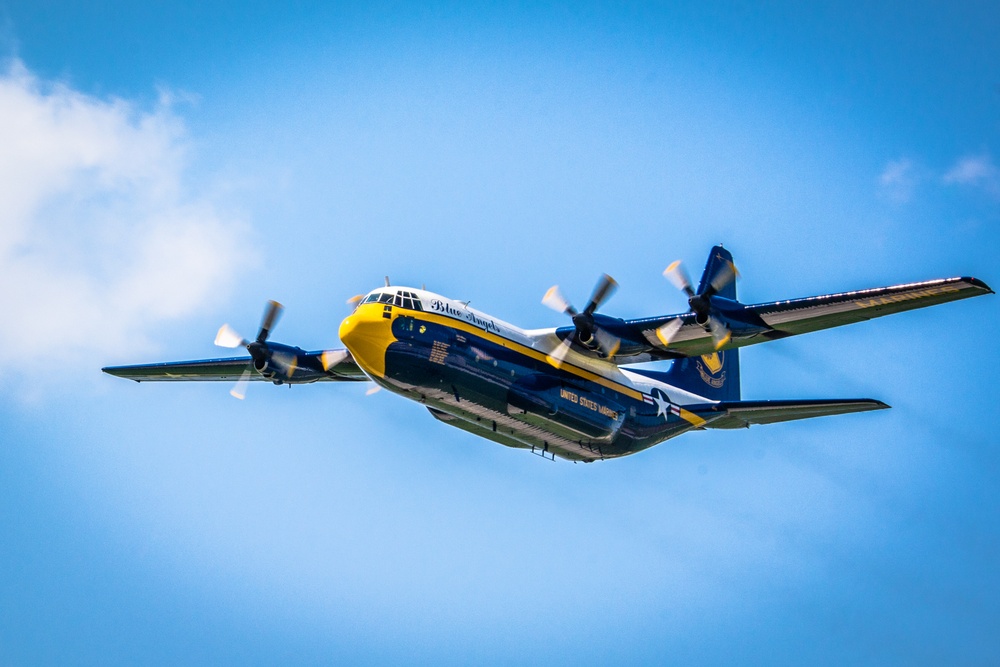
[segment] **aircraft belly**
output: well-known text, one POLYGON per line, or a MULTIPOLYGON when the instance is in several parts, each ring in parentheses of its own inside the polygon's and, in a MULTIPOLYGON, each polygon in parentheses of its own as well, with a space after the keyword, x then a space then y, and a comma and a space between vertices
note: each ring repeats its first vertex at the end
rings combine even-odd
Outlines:
POLYGON ((606 457, 600 449, 581 439, 575 440, 542 425, 511 417, 508 410, 508 395, 512 377, 509 372, 497 371, 489 372, 455 359, 443 365, 429 359, 431 352, 418 346, 401 343, 392 344, 386 355, 386 375, 383 379, 384 386, 462 422, 458 423, 435 414, 439 420, 508 446, 535 449, 538 453, 553 454, 571 460, 591 461, 606 457))
POLYGON ((413 318, 399 318, 393 324, 394 341, 385 350, 385 374, 378 382, 391 390, 428 406, 439 420, 508 446, 528 448, 572 460, 589 461, 622 456, 641 450, 693 428, 689 422, 656 415, 654 407, 561 372, 524 355, 476 336, 413 318))

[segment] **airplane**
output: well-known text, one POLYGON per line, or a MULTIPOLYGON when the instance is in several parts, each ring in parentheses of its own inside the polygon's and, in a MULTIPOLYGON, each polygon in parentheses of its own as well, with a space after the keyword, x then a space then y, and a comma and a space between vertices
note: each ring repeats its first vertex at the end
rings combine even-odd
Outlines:
POLYGON ((688 298, 688 312, 635 319, 620 319, 597 312, 618 286, 608 274, 601 277, 587 305, 578 311, 555 286, 546 293, 542 303, 572 318, 569 326, 526 330, 425 289, 386 285, 349 301, 355 308, 340 324, 339 337, 345 348, 310 351, 268 340, 283 307, 269 301, 256 339, 245 340, 228 325, 221 326, 214 343, 225 348, 245 347, 250 356, 102 368, 105 373, 137 381, 237 381, 231 393, 242 400, 250 381, 269 381, 277 385, 365 381, 422 404, 439 421, 503 445, 576 462, 590 462, 630 455, 693 430, 747 428, 754 425, 889 408, 875 399, 742 400, 740 385, 739 351, 741 347, 994 292, 985 282, 968 276, 749 305, 737 301, 735 264, 731 253, 720 244, 712 249, 698 287, 694 289, 681 262, 674 262, 663 273, 688 298), (656 361, 671 362, 666 371, 634 366, 656 361))

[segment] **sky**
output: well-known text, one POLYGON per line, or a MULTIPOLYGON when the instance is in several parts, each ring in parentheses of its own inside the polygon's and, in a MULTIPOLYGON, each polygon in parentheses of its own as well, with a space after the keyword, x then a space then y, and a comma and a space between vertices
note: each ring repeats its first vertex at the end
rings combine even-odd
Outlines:
POLYGON ((894 409, 727 432, 692 433, 628 458, 588 465, 544 461, 438 424, 420 406, 384 391, 367 397, 364 385, 252 386, 242 402, 217 383, 138 385, 100 374, 101 366, 219 356, 211 341, 222 322, 252 333, 269 298, 287 306, 273 339, 309 349, 335 348, 346 299, 383 283, 422 285, 525 328, 564 325, 539 299, 553 283, 581 303, 604 271, 621 284, 602 312, 625 318, 680 312, 687 304, 660 272, 678 257, 697 275, 712 244, 724 243, 736 256, 741 301, 752 303, 961 275, 1000 285, 995 256, 1000 240, 1000 12, 993 3, 620 3, 75 3, 0 1, 0 279, 4 293, 0 356, 0 665, 81 664, 986 664, 1000 652, 1000 455, 996 430, 999 300, 988 296, 749 348, 741 354, 744 398, 876 398, 894 409))

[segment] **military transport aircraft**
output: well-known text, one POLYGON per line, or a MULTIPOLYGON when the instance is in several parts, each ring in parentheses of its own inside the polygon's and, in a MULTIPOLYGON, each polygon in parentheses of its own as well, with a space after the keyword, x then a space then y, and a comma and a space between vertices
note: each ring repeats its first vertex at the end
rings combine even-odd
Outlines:
POLYGON ((720 245, 713 248, 696 291, 679 261, 671 264, 663 274, 687 295, 690 310, 684 313, 626 320, 596 313, 617 287, 610 275, 601 277, 587 306, 577 311, 555 286, 546 293, 542 303, 573 318, 571 326, 526 331, 455 301, 422 289, 386 285, 350 301, 356 307, 340 324, 339 337, 346 348, 311 352, 269 341, 269 335, 283 307, 270 301, 255 340, 245 340, 226 324, 219 331, 214 343, 227 348, 245 347, 251 356, 104 368, 105 373, 137 381, 237 381, 231 394, 243 399, 249 380, 266 380, 278 384, 304 384, 319 381, 369 381, 424 405, 437 420, 504 445, 531 450, 546 457, 586 462, 629 455, 691 430, 745 428, 753 425, 888 408, 874 399, 741 400, 739 347, 993 292, 982 280, 962 277, 752 305, 739 303, 736 293, 736 272, 731 253, 720 245), (634 364, 670 360, 668 371, 629 367, 634 364))

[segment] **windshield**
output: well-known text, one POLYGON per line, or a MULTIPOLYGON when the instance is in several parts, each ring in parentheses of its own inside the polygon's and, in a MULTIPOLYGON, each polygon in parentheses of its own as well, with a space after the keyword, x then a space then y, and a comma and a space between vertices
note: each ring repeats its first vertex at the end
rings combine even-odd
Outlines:
POLYGON ((374 292, 365 297, 361 303, 365 304, 370 303, 380 303, 389 304, 406 309, 422 311, 422 307, 419 298, 411 292, 403 290, 397 291, 388 291, 374 292))

